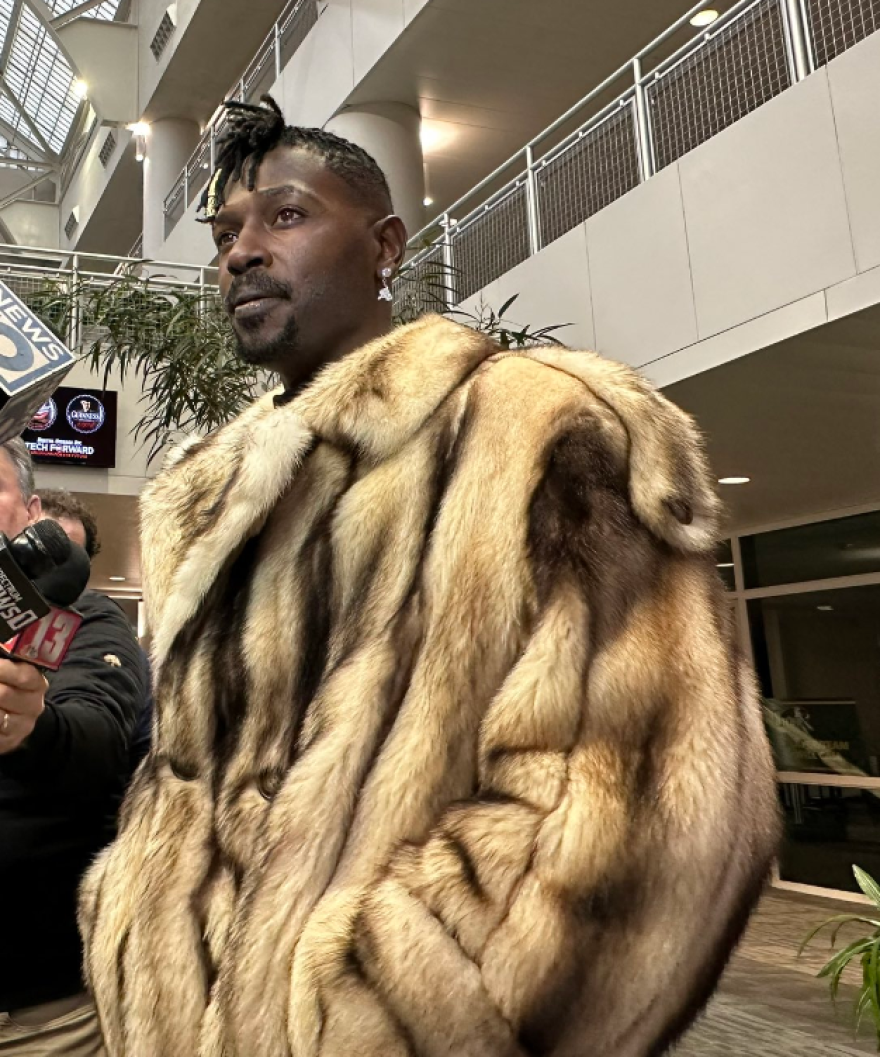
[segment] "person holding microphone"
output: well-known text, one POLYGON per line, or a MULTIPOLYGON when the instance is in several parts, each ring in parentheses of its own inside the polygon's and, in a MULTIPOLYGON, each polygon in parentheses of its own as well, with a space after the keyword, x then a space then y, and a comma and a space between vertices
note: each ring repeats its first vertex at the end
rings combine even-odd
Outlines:
MULTIPOLYGON (((148 694, 146 672, 136 637, 122 611, 107 597, 86 590, 71 606, 82 619, 59 669, 44 674, 32 664, 0 658, 0 905, 2 909, 2 958, 0 962, 0 1056, 5 1057, 97 1057, 104 1052, 95 1006, 86 995, 81 973, 82 950, 76 924, 76 893, 81 877, 95 855, 114 836, 116 808, 129 777, 129 739, 148 694)), ((35 492, 31 459, 23 441, 15 439, 0 446, 0 532, 11 538, 43 517, 41 502, 35 492)))

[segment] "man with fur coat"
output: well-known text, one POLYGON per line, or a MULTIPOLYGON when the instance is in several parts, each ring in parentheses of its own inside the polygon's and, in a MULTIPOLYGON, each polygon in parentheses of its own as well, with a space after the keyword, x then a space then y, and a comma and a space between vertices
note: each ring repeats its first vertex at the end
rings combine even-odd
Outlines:
POLYGON ((120 837, 91 870, 81 897, 87 968, 111 1057, 646 1057, 664 1052, 706 1003, 768 872, 777 831, 773 771, 750 674, 737 654, 728 609, 714 570, 718 507, 693 423, 630 370, 591 354, 545 347, 504 355, 489 338, 434 315, 393 331, 386 291, 407 242, 380 169, 361 149, 320 130, 289 128, 269 99, 265 107, 230 106, 230 126, 204 204, 219 253, 221 288, 243 358, 280 374, 284 386, 187 451, 151 485, 143 500, 143 562, 155 677, 155 740, 126 800, 120 837))

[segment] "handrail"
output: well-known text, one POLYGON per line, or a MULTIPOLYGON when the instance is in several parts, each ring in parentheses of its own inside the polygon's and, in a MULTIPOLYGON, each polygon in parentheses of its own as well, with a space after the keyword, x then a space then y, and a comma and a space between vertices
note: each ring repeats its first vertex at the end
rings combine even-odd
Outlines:
MULTIPOLYGON (((841 16, 849 0, 737 0, 724 14, 680 44, 665 47, 706 4, 701 0, 527 143, 409 238, 407 268, 416 279, 423 264, 433 279, 436 266, 443 268, 444 301, 463 301, 706 140, 814 72, 820 66, 880 28, 876 23, 857 24, 841 16), (630 83, 608 104, 603 101, 625 77, 630 83), (564 133, 585 110, 588 115, 572 132, 564 133), (735 92, 729 91, 728 77, 735 79, 735 92), (663 47, 651 65, 645 61, 663 47)), ((402 279, 394 289, 406 295, 407 283, 402 279)))
POLYGON ((149 258, 149 259, 126 256, 60 248, 56 247, 52 248, 18 244, 0 243, 0 255, 8 253, 35 254, 42 254, 57 257, 77 257, 81 259, 86 259, 141 264, 147 263, 153 266, 160 266, 178 268, 217 270, 214 266, 197 264, 178 261, 174 262, 149 258))
MULTIPOLYGON (((570 107, 559 117, 525 144, 481 181, 450 205, 410 238, 410 247, 424 243, 426 235, 439 226, 444 216, 452 217, 459 207, 491 185, 531 148, 536 146, 567 124, 592 102, 610 88, 614 83, 633 71, 634 63, 639 62, 686 26, 694 15, 705 8, 705 0, 700 0, 664 31, 570 107)), ((696 44, 700 41, 707 42, 756 0, 740 0, 714 23, 711 31, 702 31, 697 35, 696 44)), ((678 49, 675 55, 693 48, 696 43, 692 40, 678 49)), ((609 103, 605 110, 613 108, 626 93, 609 103)), ((649 75, 642 75, 642 81, 655 74, 653 69, 649 75)), ((665 67, 671 59, 667 59, 657 67, 665 67)))
POLYGON ((206 288, 217 286, 217 267, 210 265, 149 259, 62 249, 0 243, 0 277, 12 273, 41 275, 50 274, 89 279, 111 280, 140 269, 150 273, 146 276, 153 284, 206 288), (105 265, 105 269, 89 270, 89 263, 105 265), (191 273, 193 278, 181 278, 179 273, 191 273), (41 257, 46 258, 45 263, 38 262, 41 257))

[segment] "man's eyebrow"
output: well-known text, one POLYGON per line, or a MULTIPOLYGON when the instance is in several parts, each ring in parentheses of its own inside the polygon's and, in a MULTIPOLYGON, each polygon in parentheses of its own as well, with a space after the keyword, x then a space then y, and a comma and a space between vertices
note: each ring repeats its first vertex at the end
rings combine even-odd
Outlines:
POLYGON ((302 184, 292 183, 288 183, 259 190, 257 193, 260 197, 269 198, 280 197, 292 193, 296 193, 309 198, 315 201, 319 201, 319 197, 302 184))
MULTIPOLYGON (((255 192, 259 197, 271 199, 284 196, 291 193, 296 193, 319 204, 321 199, 302 184, 288 183, 263 189, 255 192)), ((211 223, 212 229, 216 226, 225 223, 229 210, 225 202, 212 219, 211 223)))

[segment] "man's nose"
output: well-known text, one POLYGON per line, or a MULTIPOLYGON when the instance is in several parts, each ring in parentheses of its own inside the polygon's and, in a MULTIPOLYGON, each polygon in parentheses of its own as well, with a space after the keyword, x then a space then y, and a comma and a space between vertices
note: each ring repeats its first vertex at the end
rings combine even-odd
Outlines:
POLYGON ((240 231, 236 240, 226 257, 226 265, 230 273, 237 276, 255 268, 268 268, 272 262, 272 258, 264 237, 246 226, 240 231))

